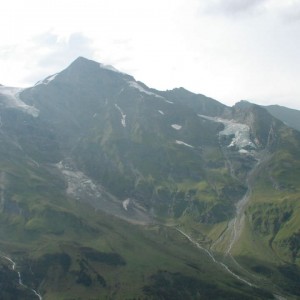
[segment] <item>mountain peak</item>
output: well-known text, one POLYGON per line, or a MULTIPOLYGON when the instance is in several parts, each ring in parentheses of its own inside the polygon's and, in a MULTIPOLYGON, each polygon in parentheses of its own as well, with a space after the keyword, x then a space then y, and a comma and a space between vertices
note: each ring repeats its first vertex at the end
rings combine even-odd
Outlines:
POLYGON ((136 80, 132 76, 125 73, 119 71, 111 65, 108 65, 80 56, 72 62, 67 68, 60 73, 63 77, 59 76, 61 80, 73 81, 81 84, 90 82, 94 82, 100 79, 103 81, 105 77, 106 83, 110 82, 113 84, 120 80, 126 79, 127 80, 136 80))
POLYGON ((91 60, 81 56, 80 56, 72 62, 70 66, 71 67, 75 67, 80 69, 83 68, 93 68, 95 67, 111 71, 118 73, 123 73, 121 72, 111 65, 108 65, 91 60))
POLYGON ((100 64, 94 61, 81 56, 80 56, 72 62, 69 67, 78 67, 78 68, 90 66, 95 66, 100 64))
POLYGON ((78 56, 74 61, 74 62, 79 61, 84 61, 82 62, 86 61, 84 62, 92 61, 94 60, 91 60, 82 56, 78 56))
POLYGON ((242 109, 246 109, 252 107, 254 104, 246 100, 241 100, 235 104, 234 107, 236 107, 242 109))

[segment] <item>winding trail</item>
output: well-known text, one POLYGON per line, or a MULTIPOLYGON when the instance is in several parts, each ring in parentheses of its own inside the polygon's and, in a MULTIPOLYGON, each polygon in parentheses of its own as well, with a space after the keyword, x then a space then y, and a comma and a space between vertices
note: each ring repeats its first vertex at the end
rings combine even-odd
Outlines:
POLYGON ((18 281, 19 285, 26 289, 27 289, 34 293, 39 300, 41 300, 43 299, 41 295, 34 289, 32 289, 24 284, 22 280, 21 273, 18 271, 16 271, 16 262, 15 262, 9 257, 5 255, 1 255, 0 257, 1 257, 10 262, 12 267, 12 270, 16 272, 17 272, 18 276, 18 281))

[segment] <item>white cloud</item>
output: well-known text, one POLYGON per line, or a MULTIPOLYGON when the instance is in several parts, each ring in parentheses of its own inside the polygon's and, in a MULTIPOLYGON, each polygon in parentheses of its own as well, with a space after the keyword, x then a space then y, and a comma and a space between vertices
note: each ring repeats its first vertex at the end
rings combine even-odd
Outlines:
POLYGON ((300 46, 300 25, 299 21, 300 0, 211 0, 175 0, 171 3, 167 0, 140 1, 134 0, 123 1, 119 0, 84 0, 72 1, 68 0, 47 2, 34 0, 21 1, 11 0, 3 3, 1 8, 0 31, 1 38, 0 55, 0 84, 24 86, 31 84, 66 67, 76 56, 85 56, 103 63, 114 65, 117 69, 131 74, 149 86, 159 89, 170 89, 180 85, 194 92, 202 93, 230 104, 244 98, 263 103, 272 101, 300 108, 296 102, 300 97, 300 89, 298 85, 300 73, 300 58, 298 54, 300 46))
POLYGON ((56 35, 50 32, 46 32, 46 33, 36 36, 20 45, 18 43, 2 48, 0 52, 0 63, 6 71, 5 73, 1 73, 1 80, 2 84, 13 85, 9 82, 16 82, 16 86, 29 86, 51 74, 58 72, 69 64, 79 56, 84 56, 88 58, 93 58, 93 50, 91 46, 91 41, 80 33, 71 34, 68 39, 61 39, 56 35))
POLYGON ((265 2, 267 2, 270 0, 225 0, 227 1, 221 0, 212 0, 207 2, 205 5, 204 11, 208 13, 217 13, 233 15, 240 14, 259 12, 264 6, 265 2))

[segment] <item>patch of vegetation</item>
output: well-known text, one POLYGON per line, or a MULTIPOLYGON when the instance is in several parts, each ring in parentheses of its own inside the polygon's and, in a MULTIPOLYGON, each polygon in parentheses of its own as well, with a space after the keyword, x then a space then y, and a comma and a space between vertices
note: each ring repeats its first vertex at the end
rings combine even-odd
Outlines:
POLYGON ((151 284, 143 287, 145 295, 153 297, 154 299, 169 300, 194 299, 248 299, 274 299, 273 294, 257 289, 253 289, 252 293, 250 294, 235 292, 228 288, 226 289, 216 285, 205 282, 195 278, 178 273, 172 273, 165 271, 160 271, 150 277, 151 284))
POLYGON ((298 266, 294 265, 283 265, 278 267, 278 270, 281 274, 286 280, 283 282, 282 287, 285 290, 295 295, 300 296, 300 288, 299 283, 300 273, 300 269, 298 266))
POLYGON ((117 253, 108 253, 97 251, 94 249, 87 247, 80 247, 80 252, 89 260, 96 262, 98 262, 113 266, 122 266, 126 265, 124 258, 117 253))

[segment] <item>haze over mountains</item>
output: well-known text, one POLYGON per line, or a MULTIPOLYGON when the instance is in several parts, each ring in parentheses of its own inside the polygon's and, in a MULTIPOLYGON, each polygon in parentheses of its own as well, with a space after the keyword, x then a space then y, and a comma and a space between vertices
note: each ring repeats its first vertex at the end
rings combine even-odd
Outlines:
POLYGON ((299 298, 300 196, 300 136, 297 118, 299 112, 272 106, 265 108, 243 101, 230 108, 213 99, 192 93, 182 88, 166 91, 158 91, 111 67, 80 57, 66 69, 39 82, 31 88, 22 89, 0 86, 0 208, 1 298, 6 299, 85 299, 89 298, 110 299, 259 299, 295 299, 299 298), (294 113, 293 123, 289 113, 294 113))

